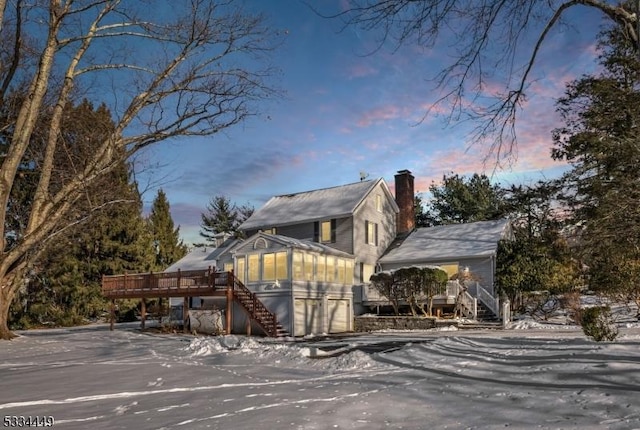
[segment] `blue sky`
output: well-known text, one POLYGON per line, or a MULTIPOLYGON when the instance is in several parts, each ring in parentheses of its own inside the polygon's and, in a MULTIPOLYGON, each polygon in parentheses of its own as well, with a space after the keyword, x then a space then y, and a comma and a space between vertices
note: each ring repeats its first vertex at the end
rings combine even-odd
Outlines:
MULTIPOLYGON (((595 23, 583 32, 569 27, 554 32, 534 70, 534 77, 527 101, 519 115, 518 132, 519 142, 517 158, 500 170, 494 163, 484 163, 488 148, 471 145, 468 136, 472 124, 445 124, 444 115, 423 116, 438 95, 429 79, 449 58, 446 46, 429 49, 408 45, 396 49, 391 45, 376 50, 376 34, 351 27, 343 29, 340 21, 321 18, 302 2, 296 0, 246 1, 251 9, 265 13, 273 26, 285 34, 284 43, 273 56, 273 62, 281 71, 276 83, 284 92, 284 97, 263 103, 262 114, 222 134, 207 138, 185 139, 162 143, 144 152, 137 159, 138 177, 147 209, 160 186, 170 200, 172 215, 186 243, 199 242, 200 216, 212 196, 223 194, 239 205, 250 204, 258 208, 271 196, 339 185, 358 181, 361 170, 373 178, 384 177, 393 190, 393 175, 400 169, 410 169, 416 178, 416 191, 425 192, 430 184, 450 172, 461 174, 486 173, 504 185, 558 176, 565 166, 550 159, 551 130, 560 125, 553 103, 564 91, 564 83, 594 68, 594 46, 599 17, 585 9, 576 9, 572 17, 595 23)), ((338 0, 328 0, 318 3, 326 13, 338 12, 344 5, 338 0)))

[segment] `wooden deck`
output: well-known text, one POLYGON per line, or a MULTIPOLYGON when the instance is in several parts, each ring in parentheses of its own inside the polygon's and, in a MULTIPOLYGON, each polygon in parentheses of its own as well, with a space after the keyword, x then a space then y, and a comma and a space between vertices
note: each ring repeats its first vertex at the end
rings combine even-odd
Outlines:
POLYGON ((197 271, 180 271, 168 273, 147 273, 139 274, 103 276, 102 281, 102 294, 109 299, 146 298, 188 297, 203 296, 224 296, 228 287, 233 285, 233 275, 227 272, 217 272, 209 270, 199 270, 197 271))
MULTIPOLYGON (((183 297, 183 319, 184 323, 183 330, 187 333, 187 326, 189 306, 189 297, 221 296, 226 298, 226 316, 227 334, 231 334, 232 320, 232 302, 236 302, 248 315, 249 319, 257 323, 268 336, 279 336, 289 335, 282 328, 278 322, 275 314, 266 308, 256 295, 234 276, 233 272, 217 272, 210 269, 206 270, 132 274, 103 276, 102 281, 102 292, 105 297, 111 300, 110 321, 110 329, 113 330, 115 318, 115 300, 120 299, 141 299, 141 328, 145 328, 146 310, 145 298, 158 298, 183 297)), ((251 326, 247 324, 247 334, 251 334, 251 326)))

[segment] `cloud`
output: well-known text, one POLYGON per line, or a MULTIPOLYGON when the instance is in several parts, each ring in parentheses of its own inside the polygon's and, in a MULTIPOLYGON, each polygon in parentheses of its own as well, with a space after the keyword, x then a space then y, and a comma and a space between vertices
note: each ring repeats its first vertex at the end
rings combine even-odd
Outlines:
POLYGON ((349 80, 354 79, 377 75, 379 73, 378 69, 367 64, 362 63, 358 63, 346 68, 346 75, 349 80))
POLYGON ((366 127, 382 122, 394 120, 400 118, 403 110, 394 105, 387 105, 385 106, 380 106, 370 110, 363 112, 360 117, 356 122, 359 127, 366 127))

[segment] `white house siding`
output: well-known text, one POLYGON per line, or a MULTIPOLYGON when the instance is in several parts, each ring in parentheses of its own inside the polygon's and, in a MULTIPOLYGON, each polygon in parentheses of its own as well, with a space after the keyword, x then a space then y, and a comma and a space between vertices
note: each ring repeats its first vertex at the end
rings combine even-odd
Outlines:
MULTIPOLYGON (((363 263, 375 266, 378 260, 396 237, 396 221, 397 207, 383 187, 380 182, 367 196, 365 200, 360 204, 354 213, 353 222, 353 238, 354 236, 353 254, 357 256, 357 263, 363 263), (366 243, 366 231, 365 229, 366 221, 378 224, 378 246, 366 243), (376 195, 382 195, 382 211, 378 211, 376 207, 376 195)), ((354 281, 356 284, 368 282, 368 279, 360 279, 360 271, 356 270, 357 277, 354 281)))

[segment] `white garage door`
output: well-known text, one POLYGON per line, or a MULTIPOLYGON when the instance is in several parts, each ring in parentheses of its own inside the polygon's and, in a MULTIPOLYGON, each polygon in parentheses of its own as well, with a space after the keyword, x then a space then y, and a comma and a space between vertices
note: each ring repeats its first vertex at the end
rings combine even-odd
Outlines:
POLYGON ((321 334, 322 323, 321 301, 314 299, 295 299, 294 304, 295 317, 294 324, 294 336, 303 336, 309 334, 321 334))
POLYGON ((347 332, 349 329, 349 300, 340 299, 340 300, 335 299, 335 300, 330 299, 328 302, 328 313, 329 333, 338 333, 347 332))

